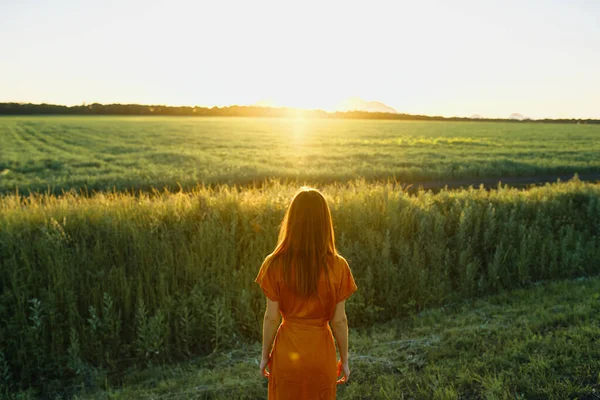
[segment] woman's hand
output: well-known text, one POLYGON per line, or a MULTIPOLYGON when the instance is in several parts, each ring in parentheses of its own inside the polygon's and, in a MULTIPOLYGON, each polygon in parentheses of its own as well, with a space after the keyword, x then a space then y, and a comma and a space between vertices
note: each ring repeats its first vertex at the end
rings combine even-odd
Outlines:
POLYGON ((337 376, 339 377, 337 381, 337 384, 341 384, 346 383, 350 375, 350 371, 348 363, 349 362, 343 363, 340 361, 342 360, 338 360, 337 369, 337 376), (341 377, 339 376, 342 375, 341 377))
POLYGON ((260 369, 261 373, 264 377, 269 378, 270 374, 271 373, 267 370, 267 366, 270 360, 269 358, 264 358, 264 356, 261 360, 260 365, 260 369))

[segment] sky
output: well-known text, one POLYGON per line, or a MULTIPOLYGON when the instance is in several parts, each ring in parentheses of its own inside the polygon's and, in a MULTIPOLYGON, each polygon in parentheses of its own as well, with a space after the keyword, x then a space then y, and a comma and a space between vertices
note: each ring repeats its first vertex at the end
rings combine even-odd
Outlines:
POLYGON ((212 106, 263 104, 332 110, 346 98, 357 97, 370 101, 380 101, 404 113, 449 116, 507 117, 516 112, 531 118, 600 118, 600 0, 538 0, 366 1, 301 0, 292 1, 168 0, 103 0, 0 0, 0 102, 24 102, 74 105, 93 102, 212 106))

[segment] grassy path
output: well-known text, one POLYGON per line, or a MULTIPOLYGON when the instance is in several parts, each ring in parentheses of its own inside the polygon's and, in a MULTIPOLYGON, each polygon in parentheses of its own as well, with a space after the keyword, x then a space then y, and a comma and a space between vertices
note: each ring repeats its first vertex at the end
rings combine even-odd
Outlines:
MULTIPOLYGON (((544 284, 435 309, 361 331, 351 330, 351 360, 352 376, 350 382, 338 389, 338 399, 600 399, 600 278, 596 277, 544 284)), ((244 345, 184 364, 152 367, 142 371, 130 371, 123 378, 123 387, 82 393, 75 398, 88 400, 111 399, 242 399, 266 398, 266 381, 258 375, 257 359, 261 349, 258 343, 252 345, 244 345)))

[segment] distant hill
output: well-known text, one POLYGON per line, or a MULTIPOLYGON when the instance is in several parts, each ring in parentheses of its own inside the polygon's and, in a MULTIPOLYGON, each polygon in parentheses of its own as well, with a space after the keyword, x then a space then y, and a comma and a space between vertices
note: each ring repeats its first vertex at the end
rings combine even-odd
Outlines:
POLYGON ((474 114, 469 118, 472 119, 482 119, 482 116, 478 114, 474 114))
POLYGON ((391 107, 381 102, 375 101, 367 101, 363 99, 357 97, 353 97, 345 100, 341 102, 338 106, 336 111, 342 112, 355 111, 375 112, 384 113, 389 113, 398 114, 398 111, 391 107))
POLYGON ((250 105, 252 107, 260 107, 265 108, 274 107, 274 105, 271 100, 267 99, 264 99, 264 100, 257 101, 257 102, 250 105))
POLYGON ((521 121, 529 119, 529 118, 521 114, 517 113, 512 113, 509 117, 509 119, 513 120, 517 120, 521 121))

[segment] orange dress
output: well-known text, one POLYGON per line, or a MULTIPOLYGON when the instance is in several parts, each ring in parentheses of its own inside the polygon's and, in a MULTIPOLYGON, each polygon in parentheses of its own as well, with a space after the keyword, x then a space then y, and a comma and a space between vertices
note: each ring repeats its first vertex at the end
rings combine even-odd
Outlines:
POLYGON ((318 399, 331 400, 336 398, 337 363, 333 334, 328 322, 333 316, 336 304, 346 299, 358 289, 346 260, 342 257, 338 257, 329 275, 330 280, 323 274, 319 282, 317 295, 307 299, 299 299, 284 283, 281 268, 273 266, 265 272, 261 269, 255 281, 259 284, 265 295, 272 300, 278 301, 282 320, 276 334, 271 352, 271 359, 268 365, 270 373, 268 388, 268 399, 273 400, 291 399, 300 400, 309 400, 318 399))

